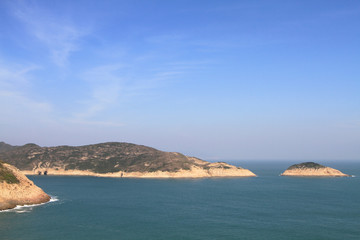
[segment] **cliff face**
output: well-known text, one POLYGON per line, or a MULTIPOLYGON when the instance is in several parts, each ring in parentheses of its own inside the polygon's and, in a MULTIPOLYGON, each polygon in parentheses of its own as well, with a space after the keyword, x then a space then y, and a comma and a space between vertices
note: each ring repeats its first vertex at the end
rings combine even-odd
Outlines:
POLYGON ((338 170, 328 167, 316 163, 310 162, 305 162, 307 163, 296 164, 291 166, 285 171, 280 175, 285 176, 312 176, 327 177, 325 176, 332 177, 347 177, 350 175, 345 174, 338 170))
POLYGON ((75 147, 68 146, 48 147, 43 147, 33 144, 27 144, 23 146, 14 147, 14 146, 7 147, 8 150, 0 152, 0 158, 14 165, 27 174, 46 173, 50 175, 86 175, 103 176, 126 177, 195 177, 256 176, 249 170, 223 163, 212 163, 193 157, 189 157, 180 153, 172 152, 165 152, 145 146, 126 143, 109 142, 105 143, 75 147))
POLYGON ((38 204, 48 202, 51 198, 38 187, 16 168, 6 163, 0 162, 0 210, 10 209, 16 207, 17 205, 21 205, 38 204))

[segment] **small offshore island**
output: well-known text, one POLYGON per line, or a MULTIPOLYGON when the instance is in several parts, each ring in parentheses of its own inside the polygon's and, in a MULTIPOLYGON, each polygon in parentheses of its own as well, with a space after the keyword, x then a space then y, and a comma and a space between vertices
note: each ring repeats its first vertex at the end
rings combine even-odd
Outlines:
POLYGON ((5 210, 14 208, 19 205, 27 205, 44 203, 50 201, 50 197, 40 188, 38 187, 16 168, 15 167, 0 161, 0 210, 5 210))
POLYGON ((295 164, 291 166, 282 173, 281 176, 304 176, 325 177, 349 177, 350 175, 342 173, 342 172, 336 169, 324 166, 317 163, 311 162, 304 162, 306 163, 295 164))
POLYGON ((28 144, 21 146, 12 146, 0 141, 0 158, 12 164, 20 169, 24 174, 31 175, 74 175, 87 176, 110 177, 149 178, 192 178, 215 177, 255 177, 256 175, 249 170, 222 162, 211 163, 194 157, 189 157, 177 152, 164 152, 150 147, 128 143, 112 142, 74 147, 70 146, 42 147, 35 144, 28 144))

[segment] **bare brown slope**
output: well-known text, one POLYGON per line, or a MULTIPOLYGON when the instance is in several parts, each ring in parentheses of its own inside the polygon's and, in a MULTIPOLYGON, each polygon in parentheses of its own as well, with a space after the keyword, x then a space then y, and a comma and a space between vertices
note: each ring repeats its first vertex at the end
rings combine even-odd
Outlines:
POLYGON ((0 210, 10 209, 15 207, 18 205, 23 205, 38 204, 48 202, 50 198, 42 189, 38 187, 16 168, 6 163, 0 162, 0 210))

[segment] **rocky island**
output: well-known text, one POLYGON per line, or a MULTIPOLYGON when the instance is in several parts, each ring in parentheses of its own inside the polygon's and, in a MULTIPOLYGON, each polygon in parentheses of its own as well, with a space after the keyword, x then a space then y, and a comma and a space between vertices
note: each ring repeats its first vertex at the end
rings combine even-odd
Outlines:
POLYGON ((252 177, 257 176, 249 170, 222 162, 211 163, 194 157, 190 157, 176 152, 165 152, 150 147, 128 143, 112 142, 73 147, 71 146, 41 147, 35 144, 28 144, 21 146, 14 146, 1 142, 0 145, 0 158, 1 158, 19 168, 23 173, 28 174, 67 175, 82 175, 106 177, 126 177, 149 178, 190 178, 213 177, 252 177))
POLYGON ((306 176, 325 177, 346 177, 351 176, 346 174, 345 174, 340 171, 333 168, 328 167, 312 162, 304 162, 306 163, 295 164, 291 166, 285 171, 280 175, 283 176, 306 176))
POLYGON ((19 205, 23 205, 38 204, 48 202, 50 198, 42 189, 38 187, 16 168, 15 167, 0 161, 0 210, 4 210, 13 208, 19 205))

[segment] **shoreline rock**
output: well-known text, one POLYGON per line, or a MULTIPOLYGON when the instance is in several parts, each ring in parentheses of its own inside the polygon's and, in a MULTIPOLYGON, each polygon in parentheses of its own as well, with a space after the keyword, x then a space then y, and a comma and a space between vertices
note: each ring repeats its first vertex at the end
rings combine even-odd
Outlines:
POLYGON ((28 175, 38 175, 38 171, 47 171, 47 175, 62 176, 88 176, 105 177, 128 178, 197 178, 220 177, 256 177, 256 174, 247 169, 241 168, 224 163, 211 163, 208 169, 203 168, 198 166, 193 166, 188 170, 181 169, 181 170, 174 172, 165 171, 143 172, 133 171, 135 172, 126 172, 122 171, 110 173, 97 173, 85 170, 69 170, 54 168, 41 169, 37 169, 34 171, 22 171, 23 174, 28 175))
POLYGON ((18 169, 13 166, 6 163, 0 162, 0 167, 3 173, 5 173, 12 178, 5 178, 7 179, 1 178, 0 181, 0 210, 5 210, 14 208, 20 205, 26 205, 39 204, 44 203, 50 201, 50 196, 47 195, 42 189, 38 187, 22 173, 18 169))
POLYGON ((349 177, 350 175, 342 173, 342 172, 336 169, 325 166, 312 162, 304 162, 306 163, 295 164, 291 166, 282 173, 281 176, 289 176, 308 177, 349 177))

